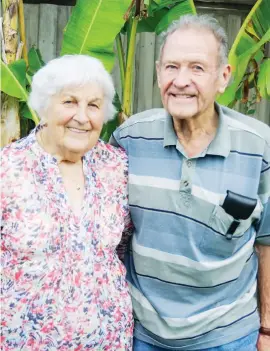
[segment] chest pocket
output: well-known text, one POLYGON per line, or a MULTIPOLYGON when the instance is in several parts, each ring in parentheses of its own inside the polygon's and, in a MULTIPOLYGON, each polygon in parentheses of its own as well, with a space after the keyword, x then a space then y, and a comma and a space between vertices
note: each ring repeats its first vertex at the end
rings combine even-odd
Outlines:
POLYGON ((225 258, 229 257, 241 248, 254 234, 254 230, 253 226, 256 220, 260 218, 260 215, 262 210, 262 206, 259 200, 256 207, 248 218, 244 220, 239 220, 239 223, 232 236, 229 241, 226 236, 230 228, 233 224, 235 222, 235 218, 229 214, 220 206, 215 206, 211 215, 200 244, 200 248, 203 253, 209 255, 213 255, 225 258))

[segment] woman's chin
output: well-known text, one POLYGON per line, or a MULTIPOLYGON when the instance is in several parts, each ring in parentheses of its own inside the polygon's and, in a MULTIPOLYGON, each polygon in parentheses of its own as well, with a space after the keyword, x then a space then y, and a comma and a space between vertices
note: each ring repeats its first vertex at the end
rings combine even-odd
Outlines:
POLYGON ((64 147, 66 151, 66 153, 77 154, 79 154, 83 156, 86 153, 91 149, 91 145, 87 144, 84 144, 76 142, 68 142, 70 143, 65 143, 64 147))

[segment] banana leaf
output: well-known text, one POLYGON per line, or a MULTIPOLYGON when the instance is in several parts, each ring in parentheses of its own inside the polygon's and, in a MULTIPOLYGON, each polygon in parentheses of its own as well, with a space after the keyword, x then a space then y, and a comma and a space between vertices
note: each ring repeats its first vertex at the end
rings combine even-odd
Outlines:
POLYGON ((114 63, 115 54, 113 49, 115 37, 119 33, 125 22, 124 16, 132 0, 78 0, 72 12, 70 19, 64 32, 61 55, 68 54, 87 54, 95 57, 101 60, 108 71, 112 70, 114 63))
POLYGON ((155 31, 157 35, 166 30, 171 23, 175 20, 179 19, 181 15, 192 14, 196 14, 196 9, 193 0, 183 0, 183 1, 173 7, 166 13, 158 24, 155 30, 155 31))
POLYGON ((7 65, 1 61, 1 90, 5 93, 10 96, 15 97, 21 100, 26 101, 28 97, 28 94, 26 90, 26 62, 22 59, 7 65))
POLYGON ((270 99, 270 58, 269 58, 263 62, 260 67, 260 71, 258 77, 258 83, 257 81, 259 91, 261 96, 266 99, 270 99))
MULTIPOLYGON (((26 62, 22 59, 12 63, 8 65, 4 64, 1 60, 1 91, 10 96, 15 97, 22 101, 27 101, 28 97, 28 93, 26 89, 26 62)), ((29 106, 29 110, 31 114, 31 119, 37 124, 39 123, 39 119, 33 110, 29 106)))
POLYGON ((221 104, 228 105, 232 103, 236 100, 236 94, 249 66, 251 60, 255 59, 258 65, 262 63, 264 48, 265 44, 270 40, 270 11, 269 0, 258 0, 248 15, 243 24, 234 42, 229 54, 229 62, 232 66, 232 70, 233 82, 219 98, 218 100, 221 104))
POLYGON ((104 125, 102 130, 100 138, 106 142, 108 142, 111 136, 114 131, 120 124, 119 115, 122 111, 121 103, 119 97, 117 93, 115 93, 114 99, 113 103, 117 111, 113 119, 108 122, 104 125))
POLYGON ((158 24, 161 20, 169 11, 169 9, 165 8, 163 8, 159 10, 151 13, 151 15, 149 15, 149 17, 141 19, 138 24, 137 31, 137 33, 144 32, 155 32, 155 30, 158 24))
POLYGON ((29 63, 27 73, 29 73, 31 75, 35 74, 40 68, 44 66, 45 63, 44 62, 42 59, 39 49, 33 47, 29 50, 28 55, 28 59, 29 63))

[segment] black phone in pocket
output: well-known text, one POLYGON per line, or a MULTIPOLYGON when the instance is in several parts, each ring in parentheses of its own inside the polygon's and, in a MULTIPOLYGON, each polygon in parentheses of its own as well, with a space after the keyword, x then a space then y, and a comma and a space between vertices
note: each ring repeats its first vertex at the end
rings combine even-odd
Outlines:
POLYGON ((234 219, 233 223, 230 226, 226 234, 226 238, 229 240, 231 239, 235 231, 240 224, 240 220, 244 220, 248 219, 254 210, 257 204, 257 199, 252 198, 241 195, 231 191, 227 189, 227 195, 222 206, 226 213, 232 216, 234 219))

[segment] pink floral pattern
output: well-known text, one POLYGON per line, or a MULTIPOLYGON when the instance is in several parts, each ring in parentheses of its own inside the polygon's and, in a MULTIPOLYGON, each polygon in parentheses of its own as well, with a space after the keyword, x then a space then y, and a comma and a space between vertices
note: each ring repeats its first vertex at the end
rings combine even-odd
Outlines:
POLYGON ((127 159, 124 152, 100 141, 83 159, 83 167, 85 175, 85 191, 84 204, 80 218, 74 215, 68 201, 61 176, 55 158, 45 152, 36 142, 35 130, 27 137, 2 149, 1 177, 2 181, 2 221, 1 225, 2 243, 2 291, 1 295, 2 323, 1 350, 47 351, 51 350, 72 351, 90 350, 105 351, 131 350, 133 329, 132 307, 125 278, 126 271, 116 252, 116 248, 122 236, 122 232, 131 230, 127 202, 127 159))

